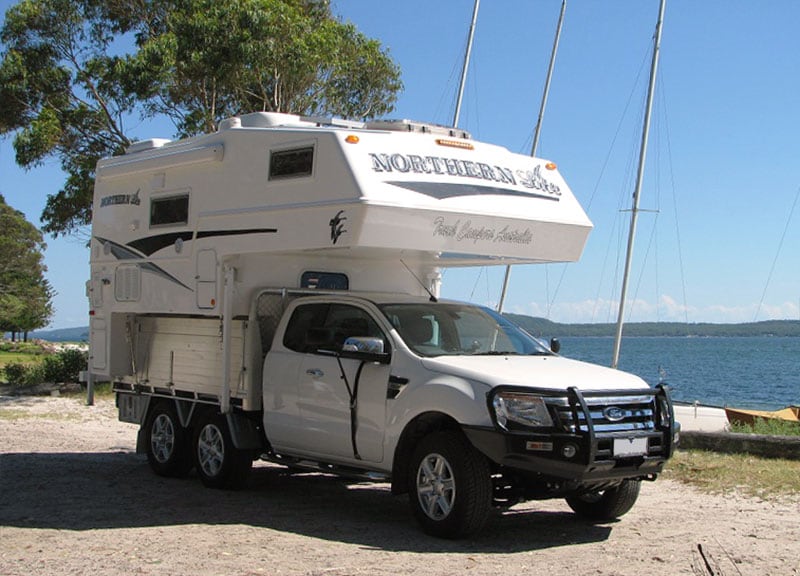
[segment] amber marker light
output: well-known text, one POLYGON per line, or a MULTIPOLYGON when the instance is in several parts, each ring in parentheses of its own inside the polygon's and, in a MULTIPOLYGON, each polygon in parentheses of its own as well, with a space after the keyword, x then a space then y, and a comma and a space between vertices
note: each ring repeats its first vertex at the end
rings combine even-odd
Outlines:
POLYGON ((345 139, 346 142, 351 144, 355 144, 359 142, 360 138, 356 135, 350 134, 352 135, 348 135, 345 139))
POLYGON ((545 168, 548 170, 555 170, 557 167, 558 166, 554 163, 552 162, 548 162, 545 164, 545 168))
POLYGON ((445 139, 436 139, 436 142, 438 145, 451 147, 468 150, 474 150, 474 147, 471 143, 462 141, 445 139))

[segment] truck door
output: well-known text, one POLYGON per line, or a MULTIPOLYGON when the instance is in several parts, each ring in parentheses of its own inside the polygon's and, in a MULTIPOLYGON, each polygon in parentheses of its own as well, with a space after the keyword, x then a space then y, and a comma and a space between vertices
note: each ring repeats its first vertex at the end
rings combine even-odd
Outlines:
MULTIPOLYGON (((389 340, 367 310, 351 304, 313 302, 299 305, 292 314, 284 334, 283 349, 270 351, 272 366, 277 361, 290 366, 299 360, 299 369, 283 372, 283 382, 275 381, 273 385, 286 388, 281 394, 283 401, 294 399, 297 417, 292 421, 275 414, 282 424, 277 427, 270 426, 270 413, 265 413, 265 423, 268 437, 276 448, 283 446, 304 454, 380 462, 383 458, 383 434, 385 423, 389 366, 336 357, 331 353, 340 349, 345 339, 352 336, 382 337, 388 350, 389 340), (295 374, 294 379, 285 379, 289 373, 295 374)), ((265 401, 265 411, 270 410, 271 403, 265 401)))

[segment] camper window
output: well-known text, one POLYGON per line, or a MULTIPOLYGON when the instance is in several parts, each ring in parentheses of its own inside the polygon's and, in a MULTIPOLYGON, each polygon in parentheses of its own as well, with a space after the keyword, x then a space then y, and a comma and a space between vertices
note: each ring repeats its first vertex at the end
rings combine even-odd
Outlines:
POLYGON ((189 194, 184 195, 161 198, 151 200, 150 217, 150 227, 156 226, 180 224, 188 224, 188 216, 189 194))
POLYGON ((300 148, 277 151, 272 151, 270 157, 269 179, 271 180, 312 175, 314 146, 308 146, 300 148))
POLYGON ((340 273, 323 272, 307 271, 302 274, 301 279, 301 288, 306 288, 326 290, 349 290, 349 280, 346 274, 340 273))

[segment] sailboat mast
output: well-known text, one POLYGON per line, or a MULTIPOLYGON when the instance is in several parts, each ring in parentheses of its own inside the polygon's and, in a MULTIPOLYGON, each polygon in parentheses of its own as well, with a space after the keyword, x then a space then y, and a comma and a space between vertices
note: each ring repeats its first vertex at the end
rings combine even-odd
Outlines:
POLYGON ((616 369, 618 364, 624 321, 624 315, 634 244, 639 209, 640 195, 645 165, 651 116, 660 50, 662 27, 666 0, 661 0, 655 34, 653 55, 651 65, 649 82, 639 157, 639 161, 631 211, 631 217, 623 279, 620 297, 617 323, 611 367, 616 369))
POLYGON ((553 45, 544 89, 539 111, 533 139, 530 156, 535 157, 538 146, 541 129, 552 77, 559 42, 566 8, 567 0, 562 0, 562 4, 553 45))
MULTIPOLYGON (((535 157, 548 96, 559 42, 566 8, 567 0, 562 0, 562 4, 553 45, 545 84, 534 134, 531 152, 531 156, 535 157)), ((497 312, 502 312, 505 299, 510 278, 511 266, 507 264, 500 298, 497 307, 497 312)))
POLYGON ((470 58, 477 18, 480 4, 480 0, 475 0, 473 11, 472 19, 469 32, 467 47, 465 55, 457 98, 456 106, 452 125, 455 129, 458 127, 460 112, 470 58))

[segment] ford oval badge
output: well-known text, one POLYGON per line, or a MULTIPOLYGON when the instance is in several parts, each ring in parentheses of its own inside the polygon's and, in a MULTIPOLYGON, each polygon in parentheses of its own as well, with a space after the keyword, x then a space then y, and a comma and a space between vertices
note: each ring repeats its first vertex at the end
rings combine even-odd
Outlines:
POLYGON ((615 406, 611 406, 603 410, 603 414, 608 421, 615 422, 621 421, 625 418, 626 414, 624 410, 620 408, 615 406))

